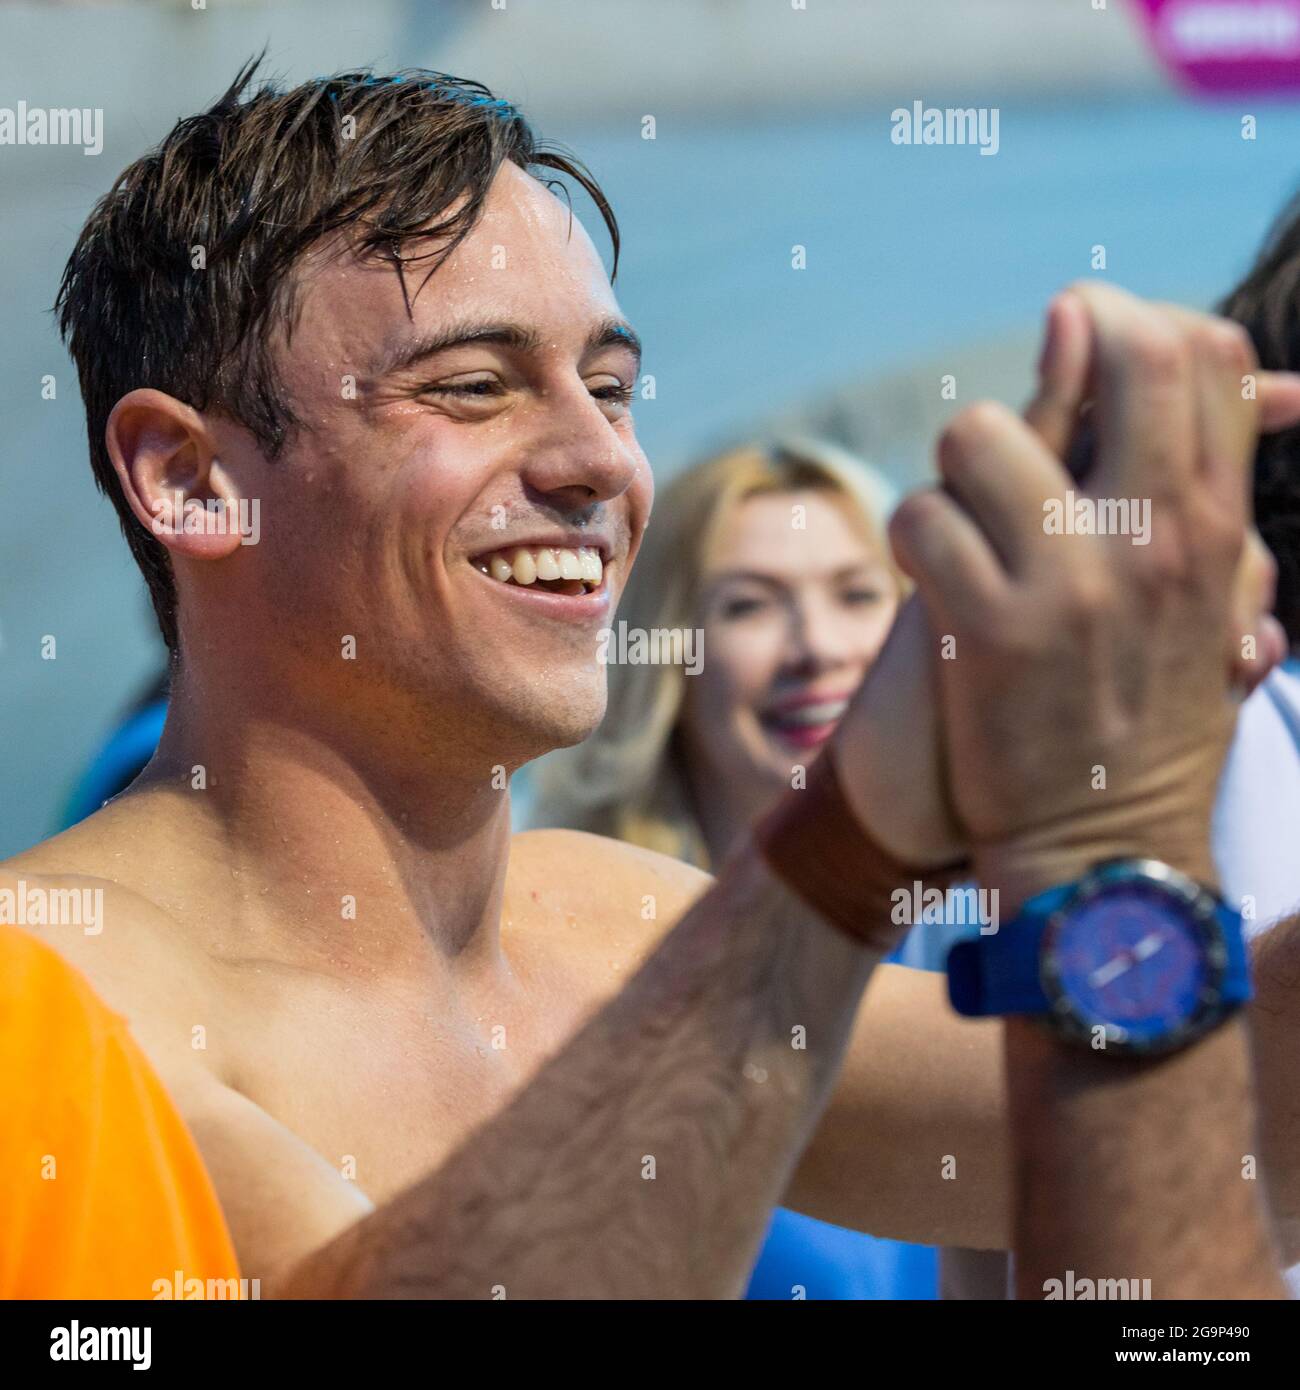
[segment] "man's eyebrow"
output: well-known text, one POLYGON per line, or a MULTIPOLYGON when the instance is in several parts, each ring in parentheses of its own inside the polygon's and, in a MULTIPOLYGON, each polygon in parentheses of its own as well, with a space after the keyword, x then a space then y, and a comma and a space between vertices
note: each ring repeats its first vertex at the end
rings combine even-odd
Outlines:
MULTIPOLYGON (((373 376, 378 379, 404 369, 436 354, 453 348, 478 344, 502 346, 518 352, 534 352, 541 346, 542 337, 536 330, 511 322, 490 322, 459 323, 423 332, 398 344, 385 355, 373 376)), ((633 353, 639 367, 642 354, 641 340, 629 324, 620 319, 607 319, 598 324, 588 336, 585 346, 586 354, 616 343, 625 346, 633 353)))
POLYGON ((534 351, 540 344, 540 335, 512 322, 476 322, 472 323, 457 323, 419 333, 413 338, 404 339, 385 354, 374 373, 374 377, 382 377, 410 366, 426 358, 455 347, 479 344, 489 344, 507 347, 520 352, 534 351))
POLYGON ((628 323, 621 319, 608 319, 596 327, 588 337, 586 348, 588 354, 603 347, 614 345, 623 345, 631 351, 639 368, 643 354, 641 339, 628 323))

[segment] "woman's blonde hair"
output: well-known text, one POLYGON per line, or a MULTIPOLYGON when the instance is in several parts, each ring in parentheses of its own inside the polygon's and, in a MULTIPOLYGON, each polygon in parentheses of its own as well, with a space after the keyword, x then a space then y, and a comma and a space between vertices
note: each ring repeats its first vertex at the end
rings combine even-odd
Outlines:
MULTIPOLYGON (((895 497, 883 476, 848 453, 826 443, 791 438, 771 445, 750 443, 709 458, 677 476, 659 497, 616 617, 630 630, 689 629, 698 627, 701 583, 715 537, 740 502, 764 493, 818 490, 833 494, 885 560, 902 590, 904 582, 893 563, 883 529, 895 497)), ((600 727, 582 744, 545 756, 536 766, 536 799, 530 824, 581 829, 627 841, 708 868, 710 863, 683 769, 678 726, 688 677, 682 664, 655 665, 611 664, 608 668, 608 708, 600 727)))

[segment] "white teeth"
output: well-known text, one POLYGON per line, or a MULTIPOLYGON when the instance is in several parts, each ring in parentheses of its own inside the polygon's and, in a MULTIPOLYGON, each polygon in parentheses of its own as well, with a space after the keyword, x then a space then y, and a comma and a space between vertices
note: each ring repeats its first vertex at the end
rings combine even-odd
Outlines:
POLYGON ((533 554, 528 550, 521 548, 514 551, 511 557, 511 566, 514 580, 518 584, 526 586, 533 584, 537 576, 537 566, 533 554))
POLYGON ((517 585, 529 586, 538 581, 579 581, 590 589, 598 588, 602 582, 604 566, 600 552, 593 548, 517 547, 496 552, 473 562, 480 570, 500 582, 514 581, 517 585))
POLYGON ((780 724, 802 726, 813 726, 838 720, 847 708, 847 700, 834 700, 800 707, 783 713, 777 716, 777 720, 780 724))

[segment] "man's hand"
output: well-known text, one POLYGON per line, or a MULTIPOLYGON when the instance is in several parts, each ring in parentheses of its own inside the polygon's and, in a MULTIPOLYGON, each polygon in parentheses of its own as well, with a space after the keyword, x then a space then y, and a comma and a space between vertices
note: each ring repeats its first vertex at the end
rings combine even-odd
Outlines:
POLYGON ((939 630, 953 638, 954 659, 941 665, 942 700, 957 812, 993 879, 1019 897, 1025 876, 1047 883, 1067 878, 1091 860, 1121 853, 1158 854, 1202 879, 1212 878, 1208 841, 1210 808, 1236 709, 1224 652, 1248 521, 1248 476, 1259 425, 1258 403, 1240 385, 1257 367, 1249 341, 1236 325, 1145 305, 1110 287, 1091 285, 1073 291, 1087 304, 1094 322, 1097 450, 1091 477, 1076 484, 1037 432, 997 405, 978 405, 958 416, 940 442, 939 464, 948 492, 921 493, 901 506, 892 529, 900 564, 915 579, 939 630), (1098 535, 1074 524, 1090 515, 1098 535))
MULTIPOLYGON (((946 756, 939 723, 936 669, 961 677, 961 654, 939 640, 956 633, 933 631, 924 607, 915 596, 905 604, 891 637, 837 733, 835 754, 852 807, 867 831, 897 858, 922 866, 938 866, 967 854, 968 832, 947 793, 946 756)), ((1037 393, 1025 411, 1025 423, 1046 449, 1059 458, 1066 457, 1097 367, 1094 313, 1088 291, 1062 293, 1050 306, 1037 393)), ((1285 642, 1280 628, 1267 612, 1272 603, 1273 561, 1252 530, 1238 566, 1232 615, 1224 640, 1226 669, 1241 688, 1252 687, 1284 656, 1285 642)), ((1300 392, 1293 378, 1260 372, 1255 378, 1256 404, 1261 426, 1270 430, 1286 426, 1300 404, 1300 392)), ((1163 310, 1187 329, 1213 322, 1180 310, 1163 310)), ((1059 471, 1053 476, 1062 494, 1070 484, 1059 471)), ((1236 378, 1234 399, 1241 399, 1242 382, 1236 378)), ((905 507, 901 521, 905 525, 911 512, 905 507)))
MULTIPOLYGON (((941 664, 942 712, 956 812, 970 832, 980 882, 1003 893, 1003 915, 1046 886, 1072 880, 1099 859, 1120 855, 1158 857, 1206 882, 1215 877, 1208 848, 1211 805, 1240 699, 1239 604, 1266 588, 1267 574, 1242 570, 1249 525, 1249 476, 1264 410, 1244 384, 1256 378, 1253 352, 1241 329, 1182 311, 1147 304, 1095 284, 1072 291, 1091 316, 1094 455, 1080 481, 1062 466, 1084 402, 1047 402, 1036 430, 997 406, 977 406, 959 416, 940 443, 940 468, 948 491, 920 495, 902 506, 892 530, 900 565, 915 578, 936 627, 955 641, 954 660, 941 664)), ((1257 1184, 1245 1179, 1241 1156, 1253 1151, 1254 1110, 1246 1023, 1236 1017, 1171 1057, 1116 1057, 1067 1043, 1014 1016, 1004 1026, 1014 1181, 1014 1243, 1018 1292, 1040 1298, 1062 1275, 1142 1277, 1156 1298, 1280 1296, 1283 1290, 1257 1184)), ((1295 413, 1296 381, 1279 377, 1270 410, 1295 413)))

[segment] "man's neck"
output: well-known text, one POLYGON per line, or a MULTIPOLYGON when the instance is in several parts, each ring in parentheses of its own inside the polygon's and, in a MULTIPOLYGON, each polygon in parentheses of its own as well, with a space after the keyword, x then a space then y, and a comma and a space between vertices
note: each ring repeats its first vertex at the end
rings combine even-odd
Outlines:
POLYGON ((475 971, 498 964, 510 836, 509 781, 457 760, 458 749, 376 750, 319 720, 293 718, 252 702, 231 719, 227 703, 216 718, 197 699, 178 689, 156 758, 137 786, 155 804, 167 864, 178 873, 174 909, 201 916, 225 949, 268 957, 282 964, 347 976, 419 973, 439 966, 475 971))

